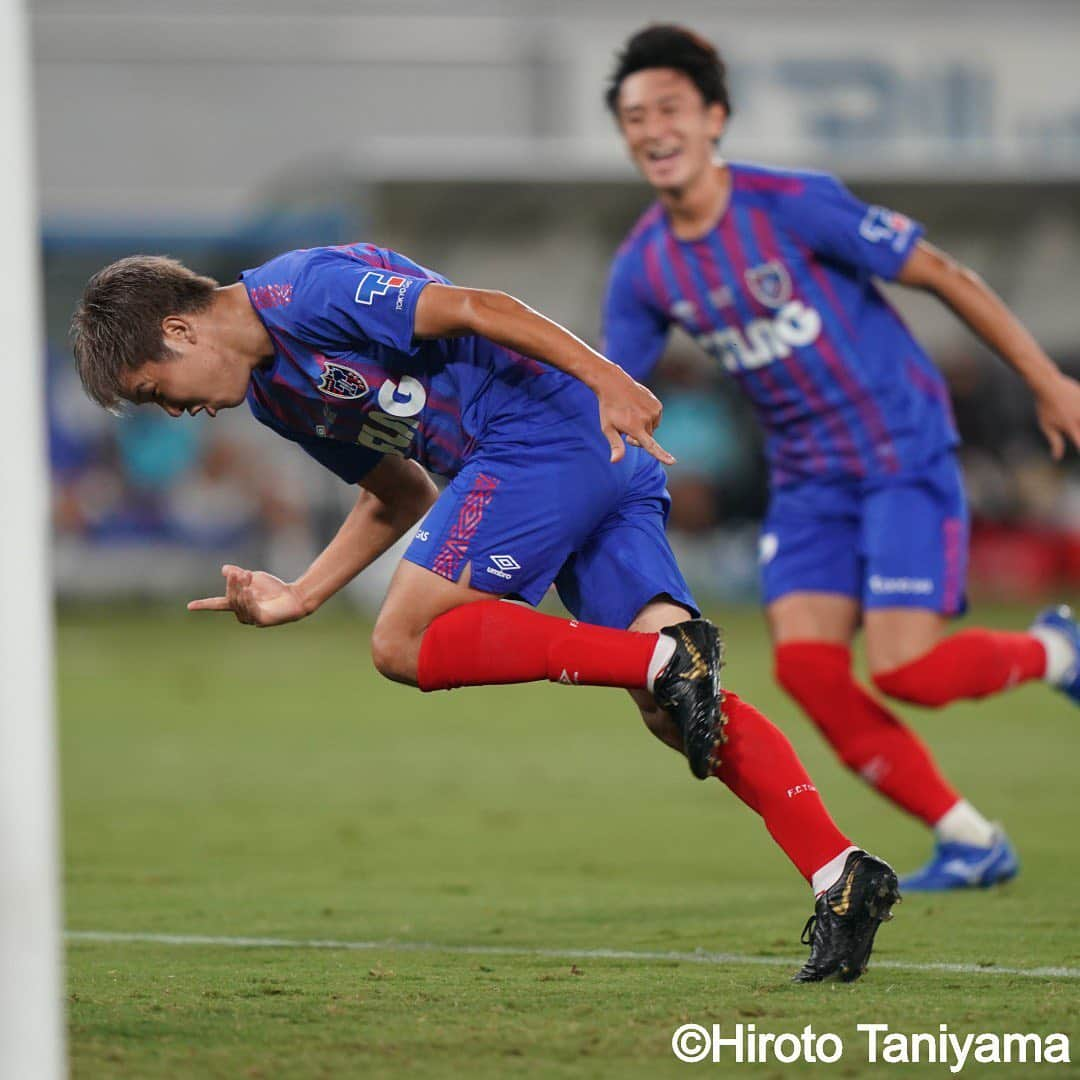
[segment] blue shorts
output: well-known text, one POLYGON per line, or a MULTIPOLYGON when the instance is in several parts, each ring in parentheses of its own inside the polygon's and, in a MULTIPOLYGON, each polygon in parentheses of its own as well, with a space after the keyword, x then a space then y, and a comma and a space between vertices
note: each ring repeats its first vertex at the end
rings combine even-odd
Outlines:
POLYGON ((627 445, 625 458, 615 466, 609 462, 609 446, 597 428, 594 438, 579 434, 533 445, 494 441, 479 448, 447 487, 418 529, 403 558, 455 582, 468 564, 472 588, 538 604, 553 582, 568 611, 584 622, 624 629, 651 600, 665 595, 697 615, 698 611, 667 542, 665 527, 670 502, 661 465, 643 450, 627 445))
POLYGON ((961 474, 954 455, 948 451, 913 473, 869 480, 810 480, 775 490, 762 530, 760 549, 764 602, 770 603, 789 593, 805 591, 837 593, 852 597, 865 608, 912 607, 954 616, 965 611, 969 524, 961 474))

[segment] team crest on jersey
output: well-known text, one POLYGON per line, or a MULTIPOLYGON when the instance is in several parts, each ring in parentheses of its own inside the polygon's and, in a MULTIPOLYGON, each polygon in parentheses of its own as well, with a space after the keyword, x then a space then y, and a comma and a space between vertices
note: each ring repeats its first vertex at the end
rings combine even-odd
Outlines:
POLYGON ((745 271, 746 284, 754 298, 763 305, 774 308, 780 308, 792 298, 792 282, 786 267, 778 260, 774 259, 745 271))
POLYGON ((322 393, 332 397, 347 400, 360 399, 368 393, 369 387, 363 376, 350 368, 328 361, 323 361, 323 368, 318 388, 322 393))

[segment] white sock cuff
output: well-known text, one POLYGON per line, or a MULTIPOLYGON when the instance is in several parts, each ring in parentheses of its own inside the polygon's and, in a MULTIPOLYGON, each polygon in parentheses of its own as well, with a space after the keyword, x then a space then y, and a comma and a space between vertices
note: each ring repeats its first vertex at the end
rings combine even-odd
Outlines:
POLYGON ((850 853, 861 850, 853 845, 846 848, 812 874, 811 886, 815 899, 839 880, 850 853))
POLYGON ((657 643, 647 669, 647 689, 652 691, 656 677, 664 670, 674 654, 676 646, 675 639, 665 634, 659 633, 657 643))
POLYGON ((996 827, 965 799, 961 799, 934 824, 935 837, 940 841, 968 844, 973 846, 987 848, 991 847, 995 841, 996 827))
POLYGON ((1065 635, 1050 627, 1037 626, 1031 628, 1029 633, 1043 645, 1046 655, 1046 668, 1043 677, 1045 681, 1053 685, 1057 685, 1064 681, 1077 662, 1076 654, 1071 643, 1065 635))

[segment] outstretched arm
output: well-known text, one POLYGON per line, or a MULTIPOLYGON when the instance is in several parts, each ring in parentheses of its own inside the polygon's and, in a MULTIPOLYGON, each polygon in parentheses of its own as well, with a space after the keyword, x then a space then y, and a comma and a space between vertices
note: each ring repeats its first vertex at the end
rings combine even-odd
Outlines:
POLYGON ((920 241, 896 278, 902 284, 932 292, 956 314, 986 345, 997 353, 1024 378, 1034 394, 1039 425, 1049 442, 1054 459, 1062 458, 1069 441, 1080 450, 1080 383, 1062 373, 1009 308, 976 273, 925 241, 920 241))
POLYGON ((437 497, 436 487, 419 464, 388 455, 362 480, 360 496, 333 539, 302 575, 291 584, 263 571, 252 571, 228 564, 221 569, 226 582, 225 595, 191 601, 187 606, 190 611, 232 611, 240 622, 263 627, 295 621, 313 612, 392 545, 425 514, 437 497))
POLYGON ((651 436, 660 420, 662 408, 657 398, 622 370, 564 328, 503 292, 455 287, 436 283, 428 285, 417 299, 413 330, 416 338, 437 338, 476 334, 566 372, 588 385, 599 398, 601 426, 610 443, 612 462, 620 460, 626 452, 620 435, 624 435, 667 465, 675 461, 651 436))

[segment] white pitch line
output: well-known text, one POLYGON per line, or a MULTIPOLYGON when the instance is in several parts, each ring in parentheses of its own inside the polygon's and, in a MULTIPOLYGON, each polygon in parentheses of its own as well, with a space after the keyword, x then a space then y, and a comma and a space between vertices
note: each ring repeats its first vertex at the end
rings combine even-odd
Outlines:
MULTIPOLYGON (((141 943, 175 946, 216 946, 230 948, 302 949, 315 950, 424 952, 482 956, 533 957, 550 959, 589 960, 672 961, 714 965, 773 966, 798 967, 801 958, 769 957, 713 952, 640 951, 609 949, 562 949, 504 946, 440 944, 431 942, 353 941, 310 939, 291 939, 97 931, 65 931, 68 942, 141 943)), ((954 974, 1073 979, 1080 978, 1080 969, 1067 967, 1020 968, 958 963, 917 962, 874 960, 871 966, 876 969, 954 974)))

